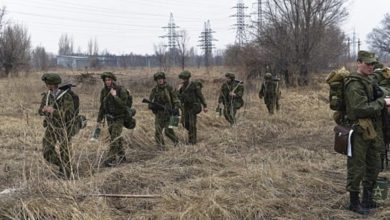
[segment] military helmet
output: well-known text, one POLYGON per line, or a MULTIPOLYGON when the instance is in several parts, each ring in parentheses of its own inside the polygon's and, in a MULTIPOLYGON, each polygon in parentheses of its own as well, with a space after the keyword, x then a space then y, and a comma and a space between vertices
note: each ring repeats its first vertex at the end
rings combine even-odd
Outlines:
POLYGON ((166 77, 165 78, 165 73, 163 72, 156 72, 153 76, 155 81, 157 81, 159 79, 165 79, 166 77))
POLYGON ((57 85, 61 83, 61 81, 62 81, 60 76, 56 73, 47 73, 43 74, 41 78, 43 82, 44 81, 46 84, 57 85))
POLYGON ((179 75, 179 78, 182 79, 187 79, 191 77, 191 72, 187 70, 182 71, 179 75))
POLYGON ((230 72, 226 72, 228 73, 225 73, 225 77, 232 79, 235 79, 235 74, 230 72))
POLYGON ((111 72, 103 72, 101 75, 101 79, 104 81, 107 77, 112 79, 114 81, 118 80, 117 79, 115 75, 111 72))
POLYGON ((271 79, 272 78, 272 74, 270 73, 266 73, 264 77, 266 79, 271 79))

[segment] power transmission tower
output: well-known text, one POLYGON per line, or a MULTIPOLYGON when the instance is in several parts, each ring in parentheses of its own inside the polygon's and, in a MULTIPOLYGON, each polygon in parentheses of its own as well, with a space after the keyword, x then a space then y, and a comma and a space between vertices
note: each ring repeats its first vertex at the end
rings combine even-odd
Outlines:
POLYGON ((170 13, 170 17, 169 21, 168 26, 162 27, 163 29, 167 29, 167 32, 169 32, 165 35, 159 37, 163 38, 167 38, 168 40, 168 44, 164 45, 164 46, 169 48, 169 51, 171 59, 174 63, 176 63, 175 54, 177 53, 176 48, 177 50, 177 38, 181 37, 181 35, 179 35, 176 33, 176 29, 180 27, 178 25, 177 27, 174 21, 173 15, 174 14, 170 13))
POLYGON ((256 20, 253 21, 254 25, 255 29, 256 28, 258 38, 260 36, 263 24, 263 13, 262 4, 262 0, 257 0, 257 2, 253 4, 258 6, 257 7, 256 12, 250 14, 254 14, 256 16, 256 20))
POLYGON ((213 33, 215 33, 216 32, 212 30, 210 25, 210 21, 209 20, 206 22, 204 22, 204 30, 199 37, 200 38, 199 42, 202 43, 198 46, 204 51, 205 65, 207 67, 209 67, 210 63, 210 60, 212 56, 212 50, 215 48, 212 42, 217 40, 213 38, 213 33))
POLYGON ((247 25, 246 26, 245 19, 246 17, 250 17, 250 15, 245 15, 245 9, 249 8, 247 7, 246 7, 242 0, 238 0, 238 2, 236 6, 232 8, 236 8, 237 9, 237 13, 236 14, 231 16, 232 17, 236 17, 237 19, 237 23, 233 25, 236 26, 236 42, 239 46, 243 46, 244 42, 246 38, 245 30, 247 25))

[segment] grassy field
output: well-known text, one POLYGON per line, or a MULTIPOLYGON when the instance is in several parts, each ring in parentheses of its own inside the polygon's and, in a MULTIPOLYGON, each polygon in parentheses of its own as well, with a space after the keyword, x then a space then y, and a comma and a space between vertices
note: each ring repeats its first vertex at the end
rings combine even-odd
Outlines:
MULTIPOLYGON (((207 74, 201 70, 194 70, 193 79, 204 79, 204 91, 210 112, 198 114, 198 144, 193 146, 181 144, 175 147, 168 140, 168 151, 159 151, 154 142, 154 116, 141 101, 143 97, 147 97, 154 84, 151 71, 144 70, 117 71, 120 84, 131 90, 136 110, 137 127, 133 130, 124 130, 127 162, 114 168, 101 167, 101 160, 108 148, 107 129, 103 129, 99 142, 89 142, 89 137, 95 125, 97 115, 99 92, 103 84, 97 76, 82 77, 76 72, 65 73, 63 81, 79 83, 75 90, 81 97, 81 112, 89 118, 88 126, 72 139, 74 174, 75 178, 71 180, 58 179, 53 168, 43 160, 41 140, 43 135, 42 119, 37 113, 42 92, 46 90, 40 78, 41 73, 32 73, 24 77, 0 79, 0 193, 0 219, 211 219, 353 219, 362 217, 346 210, 349 198, 345 189, 346 177, 346 158, 333 152, 333 123, 328 104, 328 86, 324 81, 325 75, 314 77, 312 85, 304 88, 282 88, 281 110, 273 116, 268 115, 265 105, 257 96, 260 80, 245 81, 245 106, 238 111, 238 124, 233 127, 215 112, 218 93, 224 69, 215 69, 207 74), (132 198, 121 199, 90 196, 98 193, 145 194, 156 194, 162 197, 152 199, 132 198)), ((390 219, 389 201, 374 211, 365 219, 390 219)), ((184 128, 180 127, 175 131, 183 143, 188 137, 184 128)), ((172 85, 178 86, 177 74, 169 74, 168 80, 172 85)), ((390 177, 388 171, 379 175, 390 177)))

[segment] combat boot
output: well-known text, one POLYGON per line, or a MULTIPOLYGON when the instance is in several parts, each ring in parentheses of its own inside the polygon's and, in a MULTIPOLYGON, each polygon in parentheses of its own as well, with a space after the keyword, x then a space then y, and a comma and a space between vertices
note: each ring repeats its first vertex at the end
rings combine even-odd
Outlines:
POLYGON ((368 215, 369 213, 369 209, 365 208, 364 209, 360 203, 359 196, 359 192, 350 192, 350 201, 349 210, 350 210, 357 213, 364 215, 368 215))
POLYGON ((380 205, 373 200, 372 193, 372 189, 371 189, 364 187, 363 189, 363 193, 362 204, 363 208, 370 209, 376 208, 380 205))

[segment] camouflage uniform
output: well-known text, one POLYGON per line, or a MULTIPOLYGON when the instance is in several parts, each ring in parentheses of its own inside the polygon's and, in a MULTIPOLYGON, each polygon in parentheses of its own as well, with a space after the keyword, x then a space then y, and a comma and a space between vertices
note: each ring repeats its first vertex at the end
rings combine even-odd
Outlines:
MULTIPOLYGON (((152 109, 155 116, 155 140, 159 146, 164 146, 165 144, 162 132, 164 132, 167 137, 172 140, 175 145, 178 143, 178 139, 173 130, 173 129, 168 127, 171 114, 167 111, 159 109, 158 110, 154 109, 152 105, 149 105, 149 109, 152 109)), ((157 84, 152 90, 148 99, 152 102, 158 103, 170 109, 179 109, 180 102, 171 86, 164 82, 165 83, 161 85, 157 84)), ((165 80, 165 73, 161 72, 154 73, 154 80, 163 79, 165 80)))
MULTIPOLYGON (((380 158, 381 146, 383 145, 382 130, 381 112, 384 107, 384 97, 374 97, 373 81, 366 74, 354 72, 345 79, 345 91, 346 113, 349 124, 355 126, 352 138, 352 157, 348 157, 347 162, 347 189, 350 193, 350 209, 361 214, 367 214, 370 207, 368 201, 372 202, 371 192, 380 171, 380 158), (361 181, 364 188, 362 205, 360 205, 359 196, 361 181), (371 135, 375 133, 378 135, 371 135)), ((360 62, 368 63, 373 63, 372 54, 361 50, 358 54, 360 62)))
MULTIPOLYGON (((390 137, 390 116, 388 113, 388 108, 383 108, 382 113, 383 131, 384 141, 382 146, 380 146, 381 150, 381 170, 384 170, 385 166, 385 159, 387 156, 387 152, 389 147, 390 137)), ((390 78, 384 76, 384 65, 378 62, 374 66, 374 71, 372 75, 370 75, 370 78, 372 78, 374 85, 380 86, 381 89, 384 89, 386 94, 390 94, 390 78)))
MULTIPOLYGON (((126 105, 126 100, 128 99, 128 95, 125 89, 116 85, 113 81, 113 85, 111 87, 115 89, 117 93, 116 96, 112 96, 110 93, 111 88, 106 86, 101 90, 100 95, 100 106, 97 120, 98 124, 102 122, 104 118, 106 119, 110 136, 110 147, 107 158, 105 162, 107 166, 111 166, 115 162, 120 162, 125 160, 125 153, 123 147, 123 138, 121 135, 124 125, 124 120, 127 113, 126 105)), ((104 72, 101 77, 103 80, 107 77, 111 78, 114 81, 116 81, 116 77, 110 72, 104 72)))
POLYGON ((220 91, 220 95, 218 101, 219 104, 223 103, 224 107, 224 116, 228 122, 232 125, 236 122, 236 118, 235 116, 238 109, 242 107, 244 103, 242 98, 244 90, 244 88, 241 82, 235 80, 235 75, 232 73, 226 73, 225 75, 229 80, 229 81, 223 84, 220 91), (233 92, 237 95, 235 97, 228 95, 232 92, 233 92))
POLYGON ((188 80, 184 82, 178 91, 179 95, 178 95, 181 103, 182 117, 182 121, 183 125, 188 131, 188 142, 191 144, 196 144, 197 136, 197 127, 196 129, 197 114, 201 112, 202 108, 207 108, 206 102, 201 90, 201 84, 197 82, 191 81, 189 79, 191 77, 191 73, 188 71, 183 71, 179 76, 180 79, 188 79, 188 80))
POLYGON ((264 82, 262 83, 261 88, 259 92, 259 98, 263 98, 264 96, 264 101, 267 107, 269 114, 274 114, 274 109, 279 110, 279 101, 280 93, 279 84, 277 80, 272 79, 272 74, 270 73, 266 73, 264 78, 264 82))
MULTIPOLYGON (((42 143, 43 147, 43 156, 48 162, 59 166, 61 173, 65 175, 65 177, 70 177, 71 171, 71 147, 70 143, 71 139, 71 130, 72 118, 74 110, 74 104, 72 96, 65 91, 59 89, 42 94, 42 100, 38 111, 40 115, 45 116, 44 123, 45 131, 42 143), (50 106, 54 108, 53 113, 44 112, 43 110, 45 106, 50 106), (55 146, 58 141, 60 148, 60 156, 56 153, 55 146)), ((61 83, 61 79, 59 75, 52 73, 47 73, 42 76, 42 80, 47 84, 53 85, 57 85, 61 83)))

